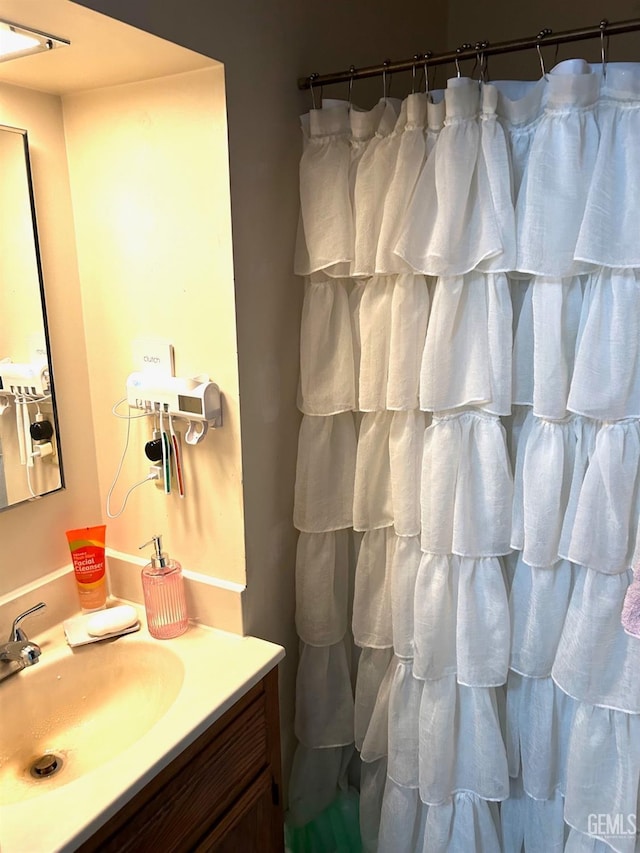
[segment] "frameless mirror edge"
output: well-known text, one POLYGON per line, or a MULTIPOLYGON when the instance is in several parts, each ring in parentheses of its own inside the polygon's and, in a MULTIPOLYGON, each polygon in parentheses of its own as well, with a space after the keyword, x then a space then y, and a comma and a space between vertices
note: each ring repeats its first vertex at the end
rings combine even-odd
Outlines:
POLYGON ((46 496, 54 494, 66 488, 62 455, 62 445, 60 433, 58 411, 55 392, 55 380, 46 302, 46 294, 38 229, 38 222, 28 134, 27 129, 0 124, 0 131, 6 131, 18 134, 22 137, 23 150, 34 246, 35 259, 37 272, 46 356, 49 379, 52 412, 56 442, 57 463, 59 472, 59 486, 30 498, 0 506, 0 512, 4 512, 13 508, 39 500, 46 496))

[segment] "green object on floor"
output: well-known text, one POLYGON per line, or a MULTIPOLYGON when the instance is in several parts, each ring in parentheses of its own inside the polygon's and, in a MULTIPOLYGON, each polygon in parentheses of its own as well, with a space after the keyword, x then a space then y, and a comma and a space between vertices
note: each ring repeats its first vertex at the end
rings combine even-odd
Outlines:
POLYGON ((354 790, 339 793, 336 798, 318 817, 301 827, 285 824, 285 844, 287 853, 361 853, 362 849, 359 827, 358 794, 354 790))

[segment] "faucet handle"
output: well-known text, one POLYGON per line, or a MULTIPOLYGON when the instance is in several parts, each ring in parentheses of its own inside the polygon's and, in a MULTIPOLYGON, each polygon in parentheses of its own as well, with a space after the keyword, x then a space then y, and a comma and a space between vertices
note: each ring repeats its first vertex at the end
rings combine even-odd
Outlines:
POLYGON ((35 643, 27 641, 20 651, 20 657, 26 667, 37 663, 41 654, 41 648, 35 643))
POLYGON ((19 627, 19 623, 27 617, 46 608, 46 603, 41 602, 17 616, 13 622, 9 639, 9 642, 14 642, 27 641, 26 633, 19 627))

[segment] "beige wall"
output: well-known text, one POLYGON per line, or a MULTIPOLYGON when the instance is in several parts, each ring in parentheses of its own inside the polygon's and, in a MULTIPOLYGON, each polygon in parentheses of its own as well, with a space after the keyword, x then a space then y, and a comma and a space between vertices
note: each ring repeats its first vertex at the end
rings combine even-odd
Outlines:
MULTIPOLYGON (((175 344, 177 375, 207 374, 221 386, 225 426, 194 447, 182 444, 187 497, 166 496, 150 482, 133 493, 121 518, 107 520, 109 547, 138 556, 138 546, 157 533, 164 534, 164 545, 190 570, 241 584, 245 582, 237 360, 230 218, 228 162, 223 70, 212 62, 209 69, 59 98, 4 84, 0 92, 0 123, 29 128, 45 281, 67 483, 65 492, 1 514, 0 528, 8 555, 0 568, 0 595, 70 562, 64 530, 105 520, 105 500, 124 445, 126 423, 112 416, 112 405, 125 395, 126 377, 140 366, 133 362, 132 341, 141 336, 159 336, 175 344)), ((150 468, 142 449, 151 432, 147 420, 133 420, 129 450, 110 505, 115 514, 129 486, 143 478, 150 468)), ((13 494, 18 484, 6 459, 8 490, 13 494)), ((3 447, 11 451, 12 432, 3 447)))
MULTIPOLYGON (((587 4, 517 4, 504 0, 490 5, 454 0, 449 3, 419 3, 414 0, 373 4, 365 0, 302 3, 298 0, 242 0, 235 2, 188 0, 159 3, 155 0, 83 0, 83 4, 224 62, 227 99, 241 412, 246 564, 248 587, 244 620, 249 631, 285 644, 290 654, 282 669, 284 753, 290 753, 296 642, 293 620, 293 576, 296 536, 291 523, 298 421, 294 400, 298 373, 298 331, 302 291, 291 271, 297 212, 297 169, 300 150, 298 115, 309 108, 309 94, 297 92, 295 81, 301 75, 407 57, 427 49, 441 50, 447 40, 452 47, 468 39, 488 38, 495 41, 552 26, 556 29, 599 20, 602 11, 591 1, 587 4)), ((355 83, 354 100, 366 106, 380 94, 380 81, 355 83)), ((612 1, 605 10, 611 19, 638 15, 638 4, 612 1)), ((518 62, 523 73, 537 74, 537 57, 523 55, 518 62)), ((394 79, 392 94, 403 95, 410 85, 408 76, 394 79)), ((202 543, 203 552, 215 560, 216 541, 202 543)), ((347 85, 327 90, 328 95, 346 97, 347 85)), ((490 68, 496 77, 499 71, 497 58, 490 68)))
MULTIPOLYGON (((44 500, 0 514, 3 559, 0 571, 0 594, 69 562, 64 530, 103 518, 104 499, 121 447, 122 425, 109 414, 129 371, 130 339, 140 331, 160 330, 175 343, 177 370, 209 372, 228 396, 225 429, 194 450, 192 464, 204 484, 197 500, 185 501, 184 516, 149 484, 132 497, 126 516, 108 526, 109 543, 131 553, 156 529, 165 533, 167 548, 188 567, 223 577, 239 577, 246 557, 245 623, 247 631, 284 644, 289 652, 281 676, 284 754, 290 756, 297 641, 294 626, 293 574, 297 536, 291 523, 298 423, 295 398, 298 370, 298 333, 302 295, 301 283, 291 273, 297 215, 297 171, 300 152, 299 115, 310 107, 309 94, 296 91, 297 76, 402 58, 482 38, 497 41, 541 30, 597 23, 604 8, 594 0, 578 3, 451 0, 447 3, 403 0, 373 4, 367 0, 306 3, 299 0, 163 0, 83 0, 83 4, 224 62, 228 122, 239 386, 229 360, 217 364, 221 336, 234 349, 229 283, 230 261, 224 248, 218 258, 201 258, 203 274, 216 277, 214 289, 208 290, 201 279, 186 278, 163 256, 141 261, 142 222, 134 222, 135 244, 106 255, 126 219, 113 196, 123 189, 124 174, 161 203, 152 175, 144 172, 146 150, 166 157, 174 143, 162 133, 170 116, 155 108, 148 114, 132 89, 130 130, 116 121, 117 150, 100 146, 99 129, 109 119, 118 119, 118 93, 105 91, 93 105, 80 97, 68 100, 70 145, 79 155, 74 170, 76 225, 80 232, 101 233, 94 250, 80 250, 87 324, 85 349, 82 312, 68 184, 60 99, 0 86, 0 121, 30 128, 38 209, 57 211, 40 222, 54 361, 56 370, 67 489, 44 500), (116 185, 98 188, 115 205, 107 212, 95 206, 81 183, 103 157, 116 185), (142 302, 162 282, 172 295, 168 308, 162 301, 147 311, 142 302), (238 465, 239 411, 242 418, 242 487, 238 465), (143 173, 131 175, 127 145, 143 173), (87 162, 80 160, 80 140, 89 142, 87 162), (194 315, 199 334, 188 332, 194 315), (244 515, 244 544, 239 530, 244 515)), ((491 76, 537 76, 539 68, 534 52, 490 61, 491 76)), ((609 0, 605 12, 611 20, 640 16, 640 2, 609 0)), ((354 84, 354 100, 366 106, 380 95, 380 80, 354 84)), ((196 87, 187 108, 193 111, 222 98, 217 82, 209 93, 196 87)), ((202 251, 183 230, 178 210, 171 222, 187 243, 174 249, 183 260, 187 247, 202 251)), ((208 180, 225 182, 227 173, 201 161, 196 166, 208 180)), ((199 132, 215 148, 220 145, 222 128, 202 125, 199 132)), ((392 95, 403 95, 410 87, 410 75, 393 79, 392 95)), ((122 481, 128 483, 139 468, 131 458, 122 481)), ((325 90, 330 96, 346 97, 347 85, 325 90)), ((619 39, 612 41, 612 59, 625 47, 619 39)), ((214 199, 200 198, 212 217, 214 199)), ((590 44, 590 57, 598 57, 598 44, 590 44)), ((103 181, 97 169, 91 180, 103 181)))
MULTIPOLYGON (((121 446, 122 426, 108 412, 128 373, 131 339, 140 332, 158 332, 174 341, 178 371, 207 371, 228 395, 226 428, 193 451, 192 463, 204 490, 179 511, 149 484, 133 495, 125 517, 108 525, 111 544, 131 554, 159 525, 169 548, 188 568, 235 580, 246 570, 245 629, 284 644, 289 652, 282 679, 285 747, 289 751, 296 649, 293 592, 296 534, 291 523, 298 422, 295 398, 298 370, 298 331, 303 289, 291 271, 297 216, 297 170, 300 151, 299 114, 309 109, 310 96, 296 89, 297 76, 401 58, 482 38, 498 41, 552 26, 556 30, 598 22, 603 10, 593 0, 579 4, 515 4, 502 0, 482 5, 465 0, 428 4, 408 0, 374 5, 366 0, 305 4, 295 0, 225 2, 221 1, 85 0, 82 4, 224 62, 228 127, 239 382, 233 376, 233 359, 218 363, 219 349, 234 350, 230 259, 222 242, 217 258, 199 256, 196 265, 216 287, 182 277, 185 256, 207 244, 207 236, 184 233, 180 212, 163 210, 184 242, 171 253, 145 261, 139 250, 149 232, 152 211, 145 207, 145 218, 129 222, 121 203, 130 180, 163 207, 145 154, 169 155, 174 144, 165 132, 177 102, 165 114, 153 97, 153 85, 130 91, 129 127, 119 121, 120 94, 113 88, 91 103, 83 95, 67 99, 69 147, 77 152, 72 170, 85 308, 87 345, 69 332, 83 325, 70 217, 60 100, 30 92, 31 114, 21 97, 17 115, 0 98, 1 121, 35 128, 37 193, 43 210, 56 200, 56 217, 41 227, 47 289, 57 295, 49 310, 56 370, 65 377, 59 388, 68 489, 37 504, 0 515, 0 529, 8 558, 0 576, 1 592, 69 561, 63 530, 103 517, 103 502, 121 446), (114 120, 113 145, 100 147, 100 129, 114 120), (112 206, 100 208, 84 183, 89 176, 98 195, 112 206), (242 418, 242 489, 239 462, 239 412, 242 418), (77 416, 81 399, 91 399, 92 405, 77 416), (154 304, 153 295, 161 285, 166 297, 154 304)), ((533 52, 491 61, 491 76, 537 76, 537 58, 533 52)), ((206 104, 223 116, 222 89, 194 86, 185 109, 198 114, 206 104)), ((610 0, 605 13, 613 20, 640 15, 640 2, 610 0)), ((366 107, 380 95, 380 80, 354 84, 353 99, 366 107)), ((193 173, 219 182, 223 199, 226 177, 224 154, 222 170, 198 160, 193 173)), ((222 143, 223 127, 201 126, 199 131, 214 149, 222 143)), ((391 94, 400 96, 409 90, 410 74, 394 78, 391 94)), ((205 214, 218 220, 213 199, 198 198, 205 214)), ((139 472, 138 460, 128 460, 123 483, 139 472)), ((624 40, 612 40, 611 59, 626 50, 624 40)), ((347 97, 347 85, 325 90, 329 96, 347 97)), ((590 58, 598 58, 598 43, 589 44, 590 58)), ((560 59, 575 52, 562 47, 560 59)))
MULTIPOLYGON (((153 0, 83 0, 83 4, 217 59, 225 64, 239 364, 247 589, 245 600, 245 627, 248 632, 286 645, 288 656, 281 668, 282 715, 285 765, 292 751, 293 696, 297 658, 297 641, 294 625, 294 570, 297 535, 292 525, 293 491, 299 417, 295 404, 298 373, 298 340, 302 295, 302 283, 291 274, 298 208, 299 115, 310 107, 309 94, 297 91, 296 78, 314 71, 329 71, 409 56, 423 49, 437 49, 444 44, 445 6, 408 0, 373 5, 366 0, 302 3, 297 0, 242 0, 238 2, 187 0, 159 4, 153 0)), ((366 107, 381 95, 380 81, 355 84, 354 100, 366 107)), ((392 94, 400 95, 410 87, 409 75, 394 81, 392 94)), ((202 550, 215 560, 216 542, 208 539, 202 550)), ((325 93, 335 97, 347 97, 346 85, 325 93)))
POLYGON ((57 97, 0 83, 0 123, 28 129, 33 177, 57 397, 59 402, 66 489, 36 501, 0 512, 0 537, 3 543, 3 558, 0 564, 0 595, 6 594, 69 562, 68 546, 64 535, 65 529, 86 524, 86 518, 100 518, 102 513, 94 451, 92 410, 85 402, 90 398, 83 325, 82 309, 77 265, 61 103, 57 97), (45 214, 54 210, 55 216, 45 214))
MULTIPOLYGON (((224 426, 193 447, 182 442, 186 495, 182 500, 175 489, 168 497, 150 481, 133 491, 120 518, 106 520, 108 545, 120 551, 138 555, 138 546, 161 532, 165 549, 192 571, 243 584, 245 580, 238 389, 226 123, 223 69, 213 68, 67 96, 63 99, 82 296, 100 495, 106 499, 125 443, 126 421, 114 418, 111 407, 126 394, 126 378, 141 367, 133 359, 133 341, 154 336, 174 344, 176 375, 190 377, 206 373, 223 392, 224 426)), ((147 475, 150 465, 143 446, 151 436, 152 422, 145 418, 132 421, 130 444, 110 505, 112 514, 118 513, 127 489, 147 475)))

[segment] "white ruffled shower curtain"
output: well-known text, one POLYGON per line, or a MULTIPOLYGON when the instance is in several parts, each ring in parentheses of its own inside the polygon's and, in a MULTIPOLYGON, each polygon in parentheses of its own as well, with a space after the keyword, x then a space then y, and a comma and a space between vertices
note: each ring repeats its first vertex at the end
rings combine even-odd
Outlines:
POLYGON ((354 746, 360 761, 360 825, 364 850, 382 853, 610 853, 636 853, 640 763, 640 641, 624 633, 619 618, 633 563, 640 505, 640 64, 591 65, 572 60, 537 81, 483 83, 459 76, 443 92, 382 100, 369 112, 328 99, 302 118, 304 149, 300 166, 301 213, 295 271, 306 278, 301 334, 300 427, 294 520, 299 533, 296 573, 296 624, 301 643, 295 725, 299 743, 291 779, 291 812, 297 822, 314 819, 346 781, 354 746))

